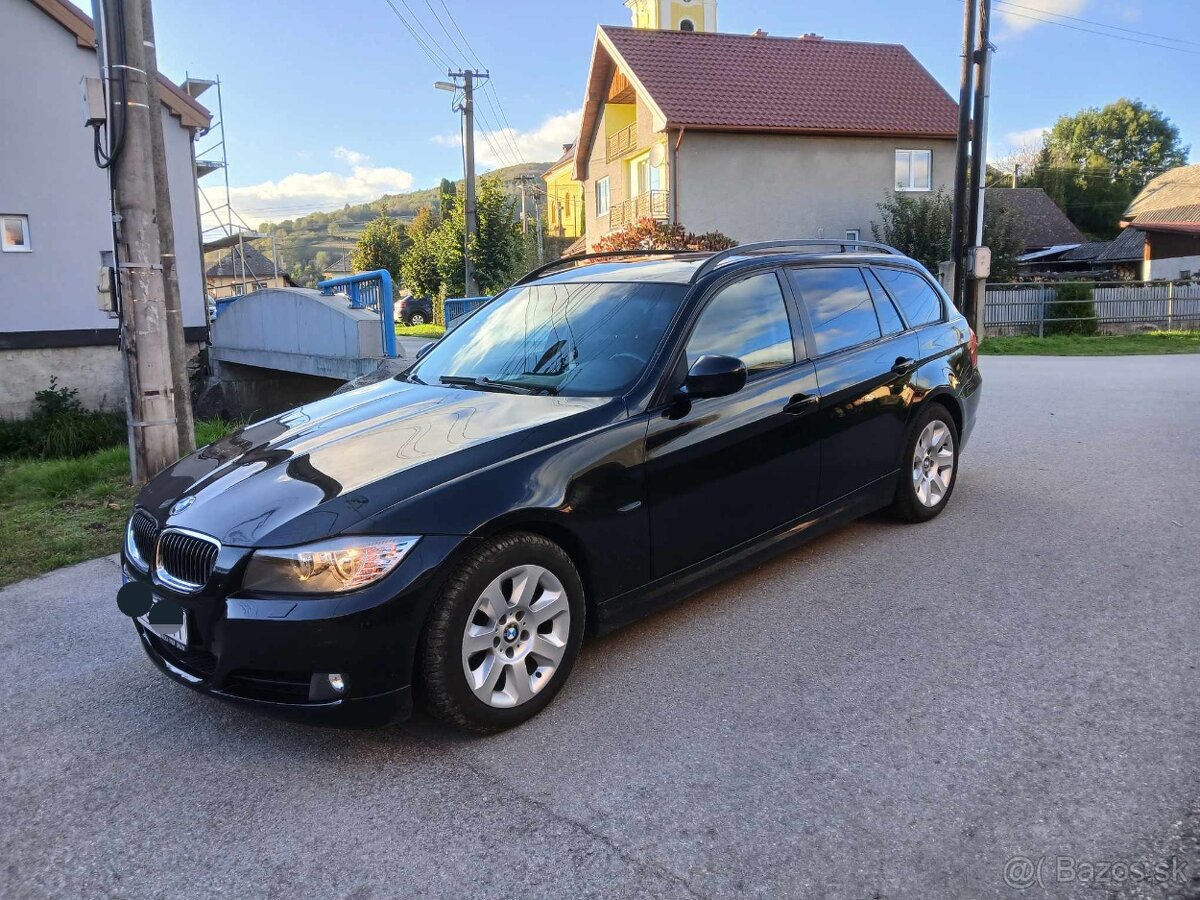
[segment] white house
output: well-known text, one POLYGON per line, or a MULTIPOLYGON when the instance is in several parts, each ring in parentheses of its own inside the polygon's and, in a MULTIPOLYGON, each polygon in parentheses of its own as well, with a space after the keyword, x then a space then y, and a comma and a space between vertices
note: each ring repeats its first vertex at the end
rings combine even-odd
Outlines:
MULTIPOLYGON (((80 79, 98 75, 92 21, 66 0, 3 0, 0 4, 0 417, 21 417, 29 412, 35 392, 48 386, 52 374, 62 386, 78 389, 80 399, 89 406, 120 408, 124 403, 123 368, 117 348, 117 322, 97 306, 97 280, 103 254, 112 252, 113 242, 107 175, 93 160, 93 133, 83 124, 80 79)), ((210 127, 209 112, 181 89, 160 76, 159 87, 185 337, 192 345, 205 340, 207 332, 193 148, 194 136, 210 127)))

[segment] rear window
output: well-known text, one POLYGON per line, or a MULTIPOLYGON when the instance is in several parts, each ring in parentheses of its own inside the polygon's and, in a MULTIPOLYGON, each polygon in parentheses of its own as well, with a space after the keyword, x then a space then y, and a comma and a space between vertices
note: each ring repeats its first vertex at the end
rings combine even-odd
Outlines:
POLYGON ((791 269, 788 274, 809 312, 818 355, 824 355, 880 338, 881 333, 873 302, 861 272, 857 267, 820 267, 791 269))
POLYGON ((909 327, 916 327, 941 320, 944 312, 941 297, 924 278, 910 271, 885 267, 878 267, 873 270, 898 305, 909 327))

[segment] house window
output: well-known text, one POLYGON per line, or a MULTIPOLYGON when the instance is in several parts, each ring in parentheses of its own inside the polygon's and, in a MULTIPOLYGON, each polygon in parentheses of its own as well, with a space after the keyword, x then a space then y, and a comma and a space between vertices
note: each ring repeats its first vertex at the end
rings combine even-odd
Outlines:
POLYGON ((693 21, 685 18, 680 21, 680 30, 686 32, 695 32, 695 26, 693 21))
POLYGON ((897 191, 928 191, 932 190, 931 167, 932 150, 895 150, 895 187, 897 191))
POLYGON ((604 215, 609 212, 610 204, 610 186, 609 177, 605 176, 597 181, 595 186, 596 196, 596 212, 597 216, 604 215))
POLYGON ((857 241, 861 240, 861 234, 860 229, 846 229, 845 236, 846 240, 851 241, 857 241))
POLYGON ((31 252, 29 233, 28 215, 5 215, 0 217, 0 246, 4 252, 31 252))

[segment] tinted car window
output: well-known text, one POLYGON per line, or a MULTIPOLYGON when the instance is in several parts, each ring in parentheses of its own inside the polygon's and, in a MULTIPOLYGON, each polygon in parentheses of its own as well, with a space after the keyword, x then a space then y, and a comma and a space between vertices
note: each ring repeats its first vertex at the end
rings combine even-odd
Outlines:
POLYGON ((506 291, 450 332, 409 371, 419 380, 434 385, 445 379, 484 379, 525 389, 572 396, 612 396, 621 393, 642 374, 687 288, 683 285, 628 283, 573 282, 552 284, 535 284, 506 291))
POLYGON ((881 267, 874 270, 888 291, 898 304, 909 326, 914 327, 940 320, 943 316, 943 310, 941 298, 933 288, 920 276, 912 272, 885 267, 881 267))
POLYGON ((791 269, 789 273, 795 287, 800 293, 809 312, 818 354, 823 355, 879 338, 881 333, 870 293, 858 267, 791 269))
POLYGON ((893 303, 869 269, 865 274, 875 303, 875 307, 880 326, 884 335, 896 334, 904 329, 903 323, 893 303))
POLYGON ((686 350, 689 368, 700 356, 711 354, 727 355, 741 359, 750 373, 786 366, 794 362, 792 334, 784 299, 777 277, 772 271, 741 280, 722 289, 703 311, 689 340, 686 350))

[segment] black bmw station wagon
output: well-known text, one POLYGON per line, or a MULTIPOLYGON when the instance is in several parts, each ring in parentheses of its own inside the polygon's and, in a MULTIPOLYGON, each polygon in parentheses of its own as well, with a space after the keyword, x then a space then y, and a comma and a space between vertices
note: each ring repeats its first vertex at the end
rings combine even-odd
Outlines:
POLYGON ((907 522, 928 521, 948 504, 981 394, 974 334, 922 266, 889 247, 863 242, 775 241, 716 253, 662 252, 569 258, 535 271, 470 315, 396 377, 255 423, 179 461, 143 488, 130 518, 122 555, 125 580, 147 583, 155 605, 134 621, 139 642, 164 673, 200 691, 283 710, 376 721, 407 715, 415 698, 443 722, 481 732, 519 724, 545 707, 565 684, 586 635, 616 627, 838 524, 886 506, 907 522), (154 614, 159 605, 182 608, 182 618, 154 614))

